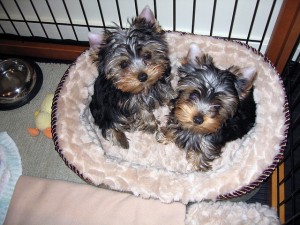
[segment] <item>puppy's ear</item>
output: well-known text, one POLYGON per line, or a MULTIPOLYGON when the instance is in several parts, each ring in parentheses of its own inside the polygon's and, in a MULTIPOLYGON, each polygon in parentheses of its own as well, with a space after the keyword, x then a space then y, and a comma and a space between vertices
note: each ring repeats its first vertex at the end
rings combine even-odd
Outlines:
POLYGON ((96 52, 98 52, 101 44, 103 40, 103 35, 99 34, 94 34, 96 33, 89 32, 88 35, 89 42, 90 48, 94 50, 96 52))
POLYGON ((147 22, 153 23, 157 22, 156 21, 155 17, 152 11, 149 6, 146 6, 142 11, 138 17, 140 18, 144 18, 147 22))
POLYGON ((237 76, 237 80, 235 86, 236 84, 236 89, 238 90, 239 96, 241 100, 245 98, 249 93, 249 92, 253 86, 254 81, 257 75, 257 72, 255 67, 244 67, 246 68, 231 67, 230 69, 229 67, 229 71, 233 73, 237 76))
POLYGON ((208 65, 213 64, 213 62, 212 57, 204 53, 198 45, 194 43, 193 42, 190 46, 187 56, 183 61, 182 64, 184 64, 188 63, 192 65, 197 68, 201 68, 204 66, 208 65))
POLYGON ((186 58, 187 62, 191 64, 196 65, 198 64, 199 60, 204 54, 198 45, 194 43, 192 43, 189 48, 189 50, 186 58))

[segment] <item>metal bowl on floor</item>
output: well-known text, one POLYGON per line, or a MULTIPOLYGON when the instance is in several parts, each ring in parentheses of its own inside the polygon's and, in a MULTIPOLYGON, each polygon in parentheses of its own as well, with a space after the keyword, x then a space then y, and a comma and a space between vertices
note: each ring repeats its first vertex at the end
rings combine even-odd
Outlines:
POLYGON ((8 110, 17 108, 22 106, 27 103, 37 94, 40 89, 42 82, 42 74, 40 69, 37 64, 28 62, 20 59, 15 58, 11 58, 0 62, 0 110, 8 110))

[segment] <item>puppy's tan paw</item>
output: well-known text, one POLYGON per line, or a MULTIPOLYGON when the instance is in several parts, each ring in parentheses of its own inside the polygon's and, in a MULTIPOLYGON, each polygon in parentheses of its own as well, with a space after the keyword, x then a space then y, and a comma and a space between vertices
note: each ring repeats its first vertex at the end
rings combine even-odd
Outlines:
POLYGON ((156 133, 156 138, 157 142, 162 143, 160 144, 164 144, 166 145, 170 143, 170 140, 165 136, 164 132, 162 132, 161 130, 156 133))

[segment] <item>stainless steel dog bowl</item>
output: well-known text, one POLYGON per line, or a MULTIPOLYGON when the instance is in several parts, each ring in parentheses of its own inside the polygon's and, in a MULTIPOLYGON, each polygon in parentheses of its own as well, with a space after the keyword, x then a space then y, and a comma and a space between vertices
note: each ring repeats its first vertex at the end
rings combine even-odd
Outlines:
POLYGON ((20 59, 12 58, 0 62, 0 110, 8 110, 20 107, 28 102, 36 95, 40 88, 42 80, 41 75, 41 71, 39 67, 34 63, 30 63, 20 59))

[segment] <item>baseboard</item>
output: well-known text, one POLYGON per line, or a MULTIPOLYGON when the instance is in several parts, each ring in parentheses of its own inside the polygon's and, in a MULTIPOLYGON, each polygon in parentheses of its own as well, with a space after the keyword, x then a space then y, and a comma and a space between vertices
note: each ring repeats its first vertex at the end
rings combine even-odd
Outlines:
POLYGON ((9 55, 19 56, 34 57, 49 59, 63 60, 74 61, 82 52, 88 48, 88 46, 79 46, 59 44, 46 43, 21 41, 17 41, 1 40, 0 43, 0 54, 9 55))

